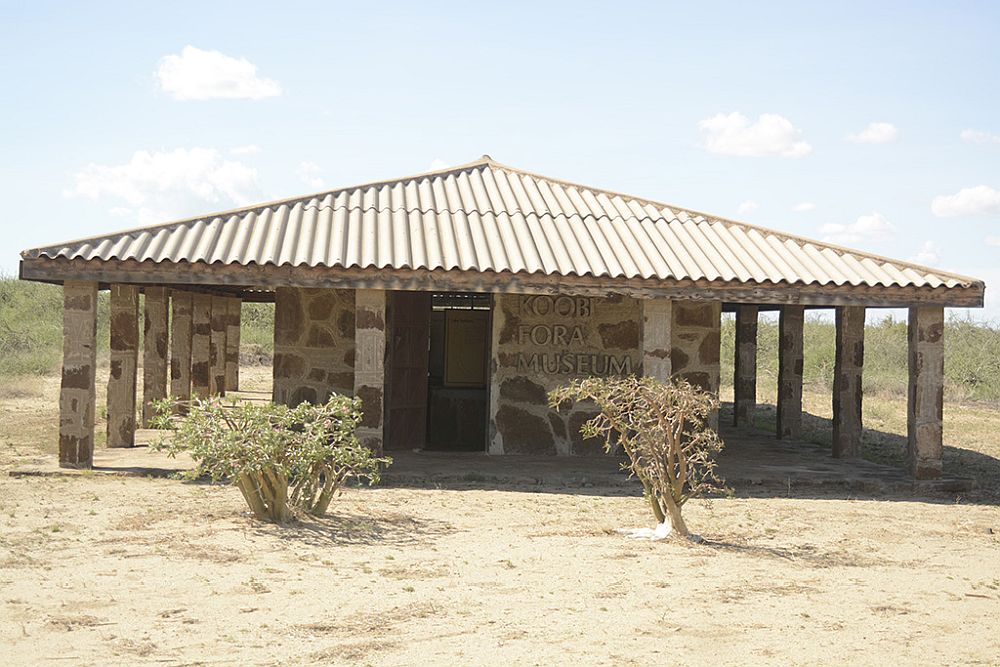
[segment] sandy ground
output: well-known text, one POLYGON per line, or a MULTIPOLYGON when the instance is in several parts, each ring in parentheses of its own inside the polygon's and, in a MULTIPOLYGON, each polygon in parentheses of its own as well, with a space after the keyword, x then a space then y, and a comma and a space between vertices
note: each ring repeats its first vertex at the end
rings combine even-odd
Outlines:
MULTIPOLYGON (((0 662, 7 664, 130 664, 612 665, 714 662, 724 664, 997 664, 1000 653, 1000 511, 991 492, 967 498, 752 497, 738 491, 735 497, 692 501, 686 512, 688 523, 707 543, 628 541, 615 528, 651 525, 642 501, 617 489, 469 488, 436 489, 398 488, 352 489, 336 502, 328 519, 282 528, 252 522, 235 488, 157 479, 87 477, 14 478, 1 474, 0 496, 0 662)), ((7 468, 50 447, 55 424, 52 380, 6 383, 0 395, 0 466, 7 468)))

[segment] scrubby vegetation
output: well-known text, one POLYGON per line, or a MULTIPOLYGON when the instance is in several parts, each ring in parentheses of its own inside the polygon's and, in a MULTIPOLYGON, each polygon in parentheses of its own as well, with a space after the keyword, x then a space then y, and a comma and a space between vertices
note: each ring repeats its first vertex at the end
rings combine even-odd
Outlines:
MULTIPOLYGON (((61 362, 62 350, 62 290, 58 286, 20 281, 15 278, 0 275, 0 377, 47 374, 57 371, 61 362)), ((99 296, 98 343, 98 355, 106 357, 109 346, 108 296, 106 292, 99 296)))
MULTIPOLYGON (((946 396, 948 400, 963 400, 1000 401, 1000 327, 994 324, 980 323, 952 317, 945 325, 945 362, 946 396)), ((907 391, 908 366, 907 355, 907 323, 888 316, 876 323, 865 327, 865 358, 863 378, 865 392, 904 396, 907 391)), ((807 316, 804 332, 804 361, 803 380, 806 385, 827 393, 832 389, 835 352, 835 331, 832 318, 817 314, 807 316)), ((776 384, 778 365, 778 326, 776 317, 762 315, 758 327, 758 381, 776 384)), ((721 335, 722 383, 731 386, 734 353, 735 321, 732 316, 724 316, 721 335)))
POLYGON ((284 524, 297 514, 324 515, 334 497, 349 478, 378 483, 380 466, 390 464, 392 459, 376 457, 356 440, 355 431, 361 419, 360 399, 335 395, 324 405, 302 404, 293 408, 278 404, 241 402, 225 405, 221 399, 196 400, 188 406, 186 415, 178 416, 171 400, 157 402, 155 426, 174 430, 171 436, 158 445, 173 454, 186 450, 198 464, 197 474, 210 477, 214 481, 226 480, 238 487, 251 510, 258 519, 284 524))
MULTIPOLYGON (((42 375, 58 372, 62 354, 62 289, 58 286, 22 281, 0 274, 0 377, 42 375)), ((243 306, 241 340, 245 363, 270 363, 273 347, 273 304, 247 304, 243 306)), ((109 299, 107 291, 99 293, 98 306, 98 329, 97 342, 99 363, 106 361, 109 348, 109 299)))
POLYGON ((573 401, 593 401, 600 412, 581 426, 581 433, 587 438, 600 437, 605 439, 605 449, 609 454, 623 451, 628 457, 627 469, 640 481, 657 523, 662 525, 669 521, 670 529, 683 537, 690 535, 682 515, 682 507, 690 499, 708 492, 723 490, 721 481, 715 474, 715 458, 724 445, 709 423, 710 415, 719 408, 718 398, 682 380, 661 382, 652 378, 630 376, 603 378, 595 377, 574 381, 549 393, 549 406, 556 408, 573 401))

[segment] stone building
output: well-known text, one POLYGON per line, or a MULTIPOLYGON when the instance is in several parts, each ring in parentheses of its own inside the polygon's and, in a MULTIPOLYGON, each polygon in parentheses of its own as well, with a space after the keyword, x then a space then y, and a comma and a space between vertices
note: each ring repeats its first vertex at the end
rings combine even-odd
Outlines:
POLYGON ((558 413, 546 405, 546 391, 573 377, 633 373, 662 378, 679 375, 713 392, 720 387, 720 323, 722 311, 736 312, 735 421, 744 427, 754 420, 757 317, 762 308, 780 312, 780 358, 777 438, 798 438, 801 420, 804 311, 811 308, 835 308, 837 343, 834 397, 834 456, 857 456, 861 431, 865 308, 909 307, 909 467, 920 478, 940 475, 942 451, 943 332, 944 306, 981 307, 985 285, 980 281, 638 198, 551 179, 504 166, 484 157, 474 163, 417 176, 374 183, 24 251, 20 278, 62 284, 65 296, 65 337, 60 416, 60 461, 67 467, 88 467, 93 460, 96 307, 98 289, 111 289, 111 370, 108 395, 108 445, 129 446, 136 428, 139 292, 145 293, 143 398, 220 394, 238 387, 239 316, 242 300, 275 302, 273 401, 324 401, 332 392, 359 395, 364 405, 361 439, 375 449, 417 448, 466 449, 498 454, 598 454, 601 445, 582 439, 578 428, 590 414, 585 406, 558 413))

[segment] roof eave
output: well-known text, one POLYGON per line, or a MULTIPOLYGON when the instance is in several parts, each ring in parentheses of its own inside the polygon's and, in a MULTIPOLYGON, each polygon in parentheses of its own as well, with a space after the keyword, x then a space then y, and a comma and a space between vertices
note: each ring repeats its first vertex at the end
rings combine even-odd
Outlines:
POLYGON ((262 265, 231 265, 199 263, 140 262, 135 260, 114 260, 106 261, 40 257, 22 259, 19 269, 20 279, 40 282, 61 283, 71 280, 97 282, 101 284, 143 284, 171 286, 175 288, 198 287, 284 287, 369 288, 396 290, 463 291, 505 293, 550 293, 554 288, 563 293, 596 296, 617 293, 643 298, 695 299, 740 303, 829 307, 847 305, 888 308, 932 305, 975 308, 983 307, 985 286, 981 280, 951 287, 765 283, 742 283, 737 281, 669 280, 483 271, 408 269, 317 267, 266 264, 262 265))

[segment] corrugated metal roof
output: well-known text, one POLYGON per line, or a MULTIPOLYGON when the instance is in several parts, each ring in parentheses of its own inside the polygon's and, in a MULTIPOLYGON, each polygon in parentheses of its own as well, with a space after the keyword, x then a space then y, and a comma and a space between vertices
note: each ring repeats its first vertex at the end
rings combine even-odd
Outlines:
POLYGON ((22 257, 155 262, 360 268, 450 270, 619 278, 801 284, 924 287, 967 287, 977 280, 793 236, 652 201, 552 179, 501 165, 484 156, 481 160, 458 167, 390 181, 361 185, 160 225, 89 238, 26 251, 22 257))

